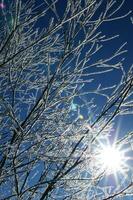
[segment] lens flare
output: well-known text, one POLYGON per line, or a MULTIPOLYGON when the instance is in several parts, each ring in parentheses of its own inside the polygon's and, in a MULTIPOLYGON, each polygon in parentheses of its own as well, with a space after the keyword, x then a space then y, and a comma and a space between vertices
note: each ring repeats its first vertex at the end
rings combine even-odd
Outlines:
POLYGON ((3 9, 5 8, 5 4, 3 3, 4 2, 0 3, 0 8, 3 9))
POLYGON ((101 151, 100 153, 101 161, 103 165, 103 168, 109 172, 109 173, 112 172, 119 171, 121 169, 123 160, 123 153, 121 152, 117 149, 113 147, 104 147, 101 151))
POLYGON ((106 174, 113 174, 120 173, 124 173, 124 171, 126 167, 126 163, 127 159, 125 155, 125 151, 113 145, 112 146, 108 145, 106 146, 107 145, 103 146, 102 146, 98 153, 97 159, 100 167, 101 169, 103 169, 101 170, 106 172, 106 174))

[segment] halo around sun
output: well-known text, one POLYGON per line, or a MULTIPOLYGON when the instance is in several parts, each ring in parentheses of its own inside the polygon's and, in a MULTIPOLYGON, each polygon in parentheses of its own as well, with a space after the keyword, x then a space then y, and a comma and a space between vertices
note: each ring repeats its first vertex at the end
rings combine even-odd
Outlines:
POLYGON ((114 173, 118 171, 118 172, 122 170, 123 166, 124 157, 124 153, 117 149, 117 148, 109 146, 106 147, 105 145, 101 150, 99 157, 99 159, 101 159, 102 168, 106 171, 108 172, 106 173, 114 173))
POLYGON ((109 145, 109 144, 107 145, 102 145, 100 149, 98 150, 97 159, 98 164, 102 171, 106 171, 104 172, 108 175, 112 174, 116 175, 118 173, 124 174, 126 167, 127 169, 127 164, 126 162, 128 158, 126 157, 125 153, 126 151, 121 149, 121 147, 118 147, 114 145, 109 145))

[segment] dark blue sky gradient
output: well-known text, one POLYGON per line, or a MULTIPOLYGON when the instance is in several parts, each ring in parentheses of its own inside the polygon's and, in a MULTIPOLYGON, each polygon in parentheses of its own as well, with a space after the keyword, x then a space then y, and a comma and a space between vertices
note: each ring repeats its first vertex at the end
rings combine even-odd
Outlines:
MULTIPOLYGON (((133 26, 130 19, 133 15, 133 14, 129 14, 131 15, 127 17, 119 20, 105 23, 100 27, 98 31, 102 31, 103 33, 104 34, 110 37, 113 35, 119 34, 121 36, 109 42, 105 43, 103 50, 97 55, 100 58, 109 57, 113 52, 116 49, 123 43, 127 42, 126 48, 128 52, 124 54, 125 59, 123 62, 124 69, 127 71, 132 64, 133 62, 133 26)), ((131 131, 133 126, 133 116, 128 116, 126 117, 122 117, 116 120, 115 129, 113 133, 112 131, 111 142, 116 136, 120 137, 124 136, 127 132, 127 131, 131 131)), ((108 74, 101 75, 100 78, 98 75, 97 77, 93 84, 89 84, 84 87, 84 91, 88 91, 92 88, 97 86, 101 82, 103 87, 110 86, 111 86, 113 81, 115 83, 119 82, 120 78, 119 71, 117 70, 113 70, 115 71, 111 73, 110 78, 108 74)), ((125 0, 125 3, 121 9, 116 16, 120 16, 127 13, 129 10, 133 10, 133 0, 125 0)), ((45 20, 42 18, 37 25, 40 29, 43 28, 48 25, 50 16, 51 16, 51 12, 48 12, 47 18, 45 18, 45 20)), ((66 5, 67 0, 59 0, 57 7, 60 16, 62 16, 64 11, 65 3, 66 5)), ((94 115, 92 120, 95 120, 96 117, 95 114, 91 113, 91 109, 90 111, 89 108, 84 107, 81 111, 85 119, 90 115, 94 115)), ((99 98, 95 95, 94 94, 95 102, 101 109, 101 107, 100 106, 104 104, 104 99, 100 97, 99 98)), ((93 96, 92 95, 88 95, 84 97, 86 101, 93 96)), ((79 103, 83 104, 82 98, 80 102, 79 98, 75 103, 79 103)), ((38 5, 42 2, 41 0, 37 0, 36 3, 38 5)), ((117 58, 121 60, 121 56, 117 58)), ((9 1, 7 0, 7 1, 9 5, 9 1)), ((41 6, 39 9, 41 10, 41 6)), ((36 177, 35 180, 36 182, 36 177)))
MULTIPOLYGON (((133 49, 132 51, 133 43, 133 26, 131 22, 130 18, 133 17, 133 13, 132 13, 128 16, 122 19, 110 22, 105 22, 98 30, 98 31, 102 31, 102 33, 110 37, 114 35, 120 34, 119 38, 117 38, 109 42, 104 43, 104 46, 100 53, 96 54, 96 58, 95 56, 94 59, 101 58, 105 58, 110 56, 116 49, 120 47, 120 45, 126 42, 128 43, 125 47, 128 51, 128 52, 124 54, 125 59, 123 62, 124 69, 127 71, 132 64, 133 62, 133 54, 132 56, 133 49)), ((96 79, 93 84, 89 84, 84 87, 84 90, 87 91, 91 89, 92 88, 97 87, 97 85, 101 82, 103 87, 110 86, 112 85, 112 82, 115 83, 119 82, 120 78, 119 72, 118 70, 114 70, 109 77, 108 73, 104 74, 105 75, 96 76, 96 79)), ((115 16, 120 16, 126 14, 129 10, 133 10, 133 1, 131 0, 125 0, 125 3, 115 16)), ((49 11, 45 17, 40 19, 38 24, 36 26, 40 27, 40 29, 43 28, 49 24, 49 19, 51 18, 52 12, 49 11)), ((122 136, 126 130, 132 128, 132 117, 129 116, 123 119, 125 123, 121 123, 121 126, 123 130, 123 132, 122 136)), ((56 6, 57 6, 57 10, 60 17, 63 15, 67 0, 59 0, 56 6)), ((96 97, 95 103, 99 106, 103 104, 104 102, 103 98, 94 96, 95 97, 96 97)), ((6 6, 5 8, 6 10, 9 4, 10 6, 10 0, 4 0, 6 6)), ((86 117, 88 116, 88 113, 86 113, 86 108, 84 108, 82 112, 85 118, 86 117)), ((36 5, 38 6, 45 1, 40 0, 36 0, 36 5)), ((103 3, 99 10, 99 12, 104 9, 105 4, 103 3)), ((42 11, 44 7, 39 6, 38 11, 42 11)), ((118 4, 122 1, 118 0, 118 4)), ((118 57, 118 60, 122 58, 120 57, 122 56, 118 57)), ((22 1, 26 2, 26 0, 22 1)), ((88 99, 88 97, 85 98, 88 99)), ((50 0, 48 1, 51 2, 50 0)), ((78 102, 79 104, 79 99, 78 102)))
MULTIPOLYGON (((119 38, 114 39, 110 42, 105 43, 104 46, 103 50, 97 55, 95 56, 98 56, 102 58, 104 57, 108 57, 112 54, 114 50, 120 47, 123 43, 127 42, 127 45, 124 47, 129 51, 118 58, 118 60, 122 58, 124 55, 125 61, 124 59, 123 64, 125 71, 128 71, 133 62, 133 26, 131 22, 131 17, 133 17, 133 13, 131 13, 130 15, 122 19, 116 20, 117 21, 105 22, 98 30, 98 31, 102 31, 102 33, 110 37, 113 35, 115 35, 119 34, 119 38)), ((110 79, 107 73, 102 76, 97 76, 97 78, 95 82, 91 85, 91 83, 89 86, 85 87, 85 90, 87 90, 95 85, 95 86, 99 83, 101 82, 103 87, 109 86, 112 85, 112 82, 116 83, 120 81, 120 76, 119 71, 116 70, 111 74, 110 79)), ((121 137, 122 136, 128 131, 132 130, 132 124, 133 120, 131 116, 124 117, 125 118, 117 119, 116 129, 118 129, 117 127, 120 126, 119 130, 117 134, 121 137)), ((131 0, 126 0, 124 4, 115 16, 119 16, 124 15, 131 10, 133 12, 133 1, 131 0)), ((66 2, 66 0, 60 0, 57 7, 58 7, 59 14, 61 17, 64 11, 64 7, 66 2)), ((98 98, 96 102, 99 105, 103 104, 103 99, 99 98, 98 98)), ((87 114, 84 109, 82 113, 83 113, 83 115, 87 117, 87 114)), ((100 9, 102 10, 104 6, 104 4, 103 4, 100 9)), ((112 133, 114 134, 113 138, 115 137, 116 133, 112 133)), ((121 1, 118 0, 118 5, 121 1)))

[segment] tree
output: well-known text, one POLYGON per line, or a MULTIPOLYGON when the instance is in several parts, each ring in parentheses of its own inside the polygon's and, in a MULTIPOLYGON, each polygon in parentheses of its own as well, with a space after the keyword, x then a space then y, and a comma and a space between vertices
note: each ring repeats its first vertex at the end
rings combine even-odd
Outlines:
MULTIPOLYGON (((44 199, 112 199, 121 196, 132 195, 132 170, 126 165, 125 177, 121 184, 117 184, 115 189, 103 183, 106 176, 106 169, 101 169, 101 165, 97 162, 97 156, 101 141, 106 140, 113 129, 118 118, 128 114, 132 114, 132 93, 133 83, 132 66, 126 73, 123 66, 123 59, 125 51, 125 44, 123 44, 112 53, 104 54, 103 48, 105 44, 111 42, 118 37, 117 35, 108 37, 102 34, 100 27, 105 22, 120 20, 128 16, 130 12, 120 16, 115 15, 122 7, 124 0, 119 5, 115 1, 75 0, 62 1, 56 0, 42 0, 39 5, 35 0, 24 1, 20 0, 16 0, 15 2, 7 3, 6 7, 2 9, 0 23, 1 27, 0 36, 0 100, 1 104, 0 109, 1 122, 0 153, 0 199, 22 199, 26 200, 35 199, 43 200, 44 199), (102 87, 102 76, 111 77, 114 72, 118 78, 117 83, 112 83, 106 87, 102 87), (90 116, 93 113, 94 118, 90 116)), ((133 133, 129 132, 119 139, 115 141, 115 145, 119 147, 128 146, 132 152, 132 137, 133 133)))

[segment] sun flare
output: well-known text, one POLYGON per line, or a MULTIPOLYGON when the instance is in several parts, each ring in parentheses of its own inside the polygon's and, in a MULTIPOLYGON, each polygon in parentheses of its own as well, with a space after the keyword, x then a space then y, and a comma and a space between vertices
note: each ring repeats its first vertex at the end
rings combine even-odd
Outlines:
POLYGON ((98 159, 100 163, 100 165, 103 171, 104 171, 108 174, 116 174, 118 172, 123 173, 125 166, 126 157, 125 156, 125 152, 118 148, 114 146, 102 146, 102 147, 99 152, 98 157, 98 159))

